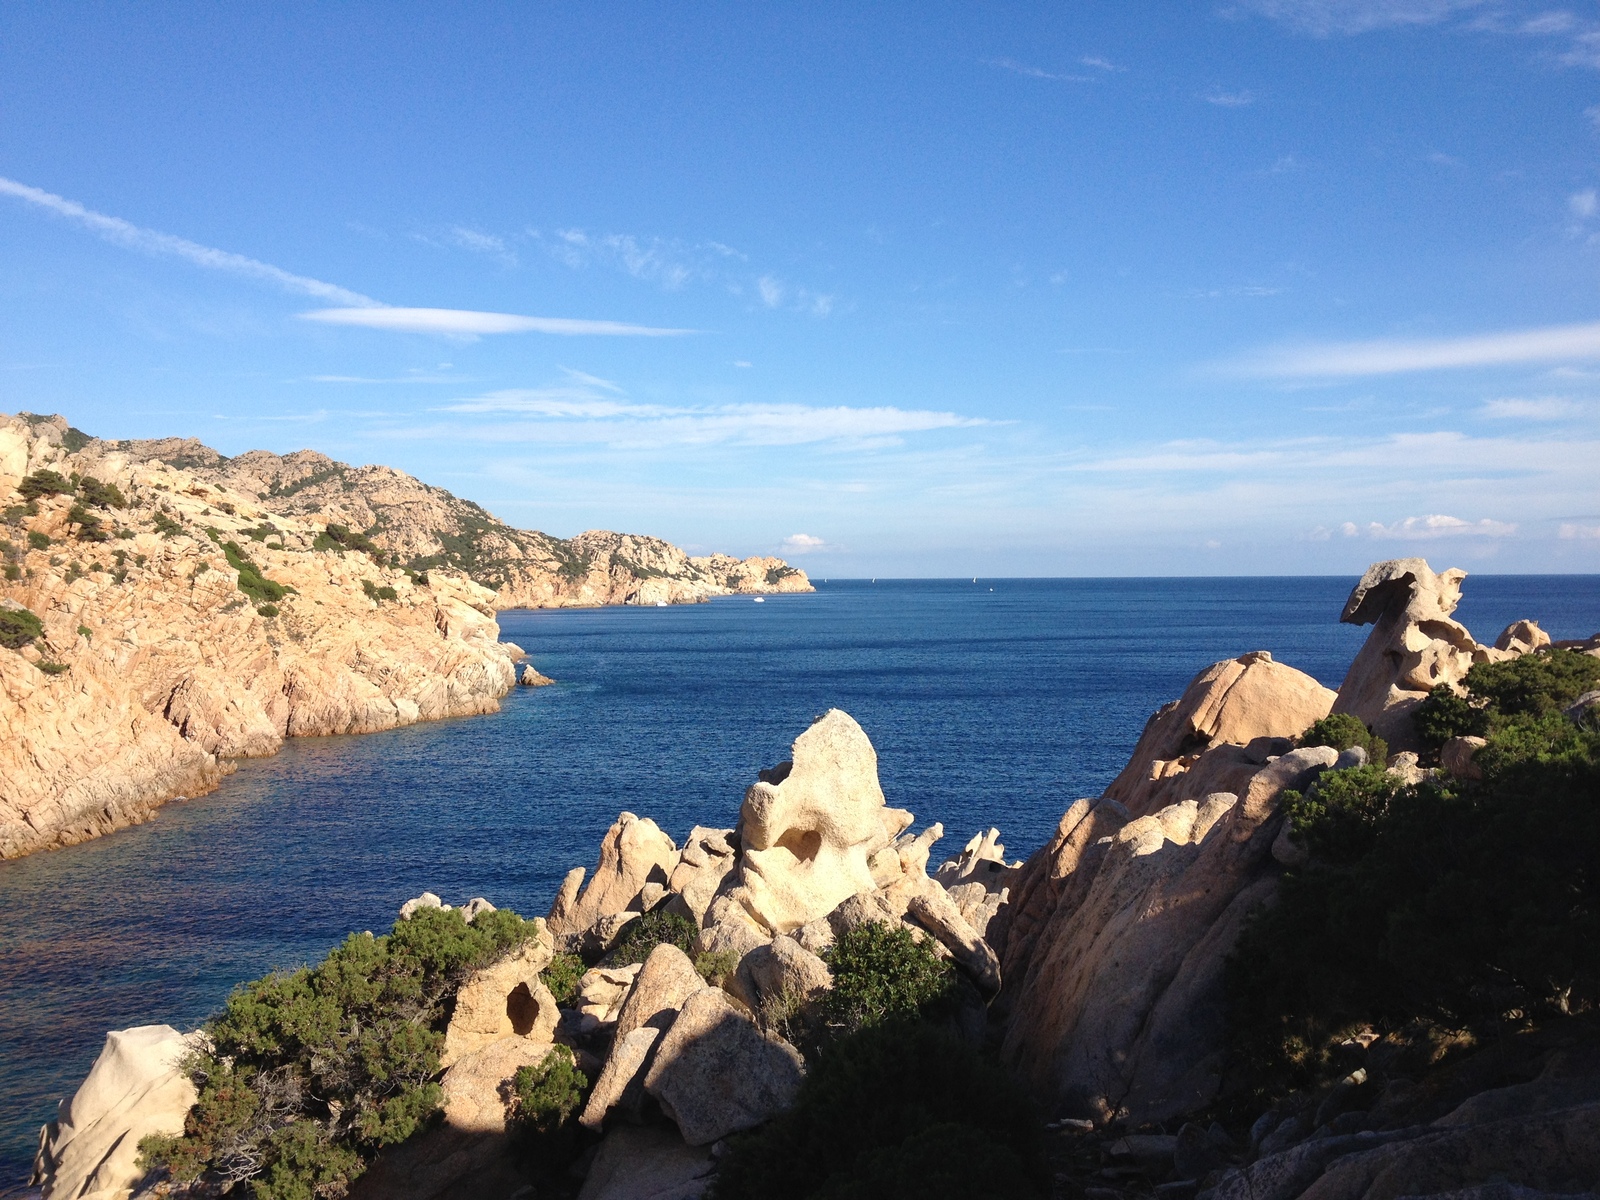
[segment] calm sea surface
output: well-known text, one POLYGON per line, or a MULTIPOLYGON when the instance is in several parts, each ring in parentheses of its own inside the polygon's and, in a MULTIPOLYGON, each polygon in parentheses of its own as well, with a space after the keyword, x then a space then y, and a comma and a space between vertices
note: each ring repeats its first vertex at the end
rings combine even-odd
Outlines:
MULTIPOLYGON (((857 717, 876 745, 888 800, 949 831, 935 852, 952 854, 978 829, 996 824, 1016 857, 1039 846, 1074 797, 1097 794, 1122 766, 1148 715, 1211 661, 1260 648, 1336 687, 1367 630, 1337 624, 1350 578, 1262 579, 890 581, 820 583, 818 595, 724 599, 700 606, 502 613, 501 626, 558 685, 512 693, 499 713, 359 737, 292 740, 278 757, 247 762, 212 795, 165 808, 154 822, 76 847, 0 864, 0 1192, 25 1178, 41 1124, 84 1075, 109 1029, 162 1021, 188 1029, 216 1009, 235 982, 317 959, 351 930, 388 928, 401 901, 429 889, 455 904, 477 894, 531 916, 544 913, 565 870, 594 863, 599 837, 622 809, 652 817, 680 842, 694 824, 729 826, 757 769, 777 762, 814 715, 837 706, 857 717)), ((1555 638, 1586 636, 1600 629, 1600 577, 1471 577, 1458 615, 1484 641, 1516 617, 1536 617, 1555 638)))

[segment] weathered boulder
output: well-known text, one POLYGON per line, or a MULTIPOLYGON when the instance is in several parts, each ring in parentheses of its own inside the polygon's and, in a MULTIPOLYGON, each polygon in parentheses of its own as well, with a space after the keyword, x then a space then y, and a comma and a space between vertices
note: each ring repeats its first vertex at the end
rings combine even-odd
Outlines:
POLYGON ((1487 745, 1486 739, 1474 736, 1459 736, 1447 740, 1440 749, 1440 766, 1449 774, 1457 779, 1474 780, 1482 778, 1482 769, 1473 761, 1477 751, 1487 745))
POLYGON ((643 1079, 653 1050, 663 1035, 661 1028, 645 1025, 616 1036, 611 1052, 591 1091, 579 1123, 592 1131, 600 1130, 609 1114, 616 1108, 636 1118, 643 1100, 643 1079))
POLYGON ((1457 687, 1473 664, 1493 658, 1488 649, 1479 645, 1465 627, 1450 617, 1460 600, 1464 571, 1453 569, 1435 574, 1423 558, 1384 561, 1370 566, 1353 590, 1339 619, 1347 624, 1374 624, 1374 629, 1353 661, 1340 688, 1332 711, 1356 716, 1398 751, 1420 748, 1410 716, 1432 688, 1443 683, 1457 687))
POLYGON ((174 1135, 183 1133, 186 1115, 198 1098, 194 1085, 178 1068, 179 1060, 198 1045, 195 1035, 185 1036, 165 1024, 109 1032, 99 1057, 71 1100, 62 1102, 57 1119, 43 1128, 31 1183, 41 1187, 44 1196, 77 1200, 125 1200, 145 1173, 137 1167, 138 1142, 151 1134, 174 1135))
POLYGON ((553 958, 548 937, 540 936, 497 962, 475 972, 459 989, 440 1061, 443 1068, 503 1038, 521 1038, 537 1043, 552 1043, 560 1017, 557 1003, 539 976, 553 958))
POLYGON ((703 925, 706 913, 723 881, 736 864, 738 842, 734 830, 720 830, 696 826, 690 834, 668 883, 669 890, 681 897, 697 925, 703 925))
POLYGON ((705 1146, 729 1134, 760 1125, 792 1104, 803 1077, 803 1061, 797 1050, 781 1039, 762 1032, 749 1017, 738 1011, 719 988, 706 987, 689 998, 660 1044, 644 1081, 645 1091, 657 1100, 690 1145, 705 1146))
MULTIPOLYGON (((1263 650, 1206 667, 1191 681, 1181 698, 1162 707, 1149 720, 1126 767, 1106 790, 1104 797, 1118 801, 1137 817, 1175 802, 1238 787, 1238 779, 1186 777, 1208 750, 1225 746, 1246 747, 1261 738, 1294 738, 1329 712, 1337 697, 1310 676, 1276 661, 1263 650)), ((1231 756, 1210 763, 1213 770, 1234 761, 1231 756)))
POLYGON ((584 934, 598 919, 625 911, 639 911, 638 898, 648 882, 665 885, 679 862, 679 853, 672 840, 651 820, 623 811, 602 839, 599 861, 582 894, 569 898, 569 890, 575 890, 574 873, 569 873, 547 919, 552 934, 562 937, 584 934))
POLYGON ((601 1143, 577 1200, 698 1200, 708 1188, 714 1163, 709 1150, 686 1145, 681 1137, 665 1128, 621 1126, 609 1132, 601 1143))
POLYGON ((555 681, 536 670, 530 662, 523 667, 518 676, 518 685, 526 687, 541 687, 553 685, 555 681))
POLYGON ((686 954, 670 943, 662 943, 653 950, 642 965, 618 1011, 615 1037, 619 1039, 644 1026, 665 1030, 689 996, 704 987, 705 983, 686 954))
POLYGON ((745 793, 738 829, 741 847, 739 883, 729 893, 761 926, 774 933, 785 933, 831 911, 842 899, 875 886, 869 861, 910 823, 911 814, 887 807, 878 781, 876 753, 864 732, 851 716, 835 708, 819 719, 794 742, 791 761, 767 773, 745 793))
POLYGON ((742 904, 732 897, 724 895, 716 897, 705 915, 704 926, 697 936, 694 949, 696 954, 731 954, 736 961, 757 946, 766 944, 773 936, 771 931, 761 926, 742 904))
POLYGON ((463 1132, 505 1133, 511 1080, 521 1066, 539 1064, 554 1047, 548 1039, 540 1040, 517 1036, 509 1036, 478 1046, 461 1057, 445 1071, 441 1082, 443 1107, 446 1123, 463 1132))
POLYGON ((753 1012, 759 1014, 770 1011, 776 1006, 784 1008, 811 1003, 832 985, 832 976, 828 967, 818 955, 806 949, 792 936, 776 937, 771 943, 753 949, 741 959, 728 989, 753 1012))
POLYGON ((994 996, 1001 988, 1001 975, 998 957, 984 939, 967 923, 954 903, 936 881, 928 880, 926 886, 909 900, 907 912, 911 918, 934 936, 951 954, 956 963, 969 975, 985 995, 994 996))
POLYGON ((1551 645, 1552 641, 1549 635, 1539 627, 1536 621, 1524 619, 1512 623, 1498 636, 1494 643, 1494 649, 1504 652, 1508 651, 1518 654, 1528 653, 1551 645))
POLYGON ((580 978, 577 989, 577 1008, 583 1020, 584 1031, 589 1032, 616 1021, 623 1003, 642 968, 642 964, 633 964, 615 968, 598 967, 591 968, 580 978))
POLYGON ((1034 928, 1011 928, 1007 949, 1004 1057, 1069 1115, 1103 1121, 1124 1117, 1132 1125, 1169 1119, 1209 1104, 1220 1085, 1225 1029, 1222 985, 1225 961, 1248 915, 1275 894, 1269 851, 1281 823, 1276 809, 1285 788, 1303 788, 1338 757, 1330 747, 1295 750, 1258 769, 1241 795, 1221 794, 1175 804, 1148 816, 1126 820, 1102 803, 1075 804, 1050 850, 1066 874, 1052 883, 1028 880, 1029 890, 1056 897, 1055 908, 1034 928))

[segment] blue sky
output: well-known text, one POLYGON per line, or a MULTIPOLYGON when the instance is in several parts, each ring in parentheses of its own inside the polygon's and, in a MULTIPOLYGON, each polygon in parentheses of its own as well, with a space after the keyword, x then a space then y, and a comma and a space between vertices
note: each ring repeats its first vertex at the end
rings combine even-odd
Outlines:
POLYGON ((1246 0, 1218 4, 860 5, 0 5, 0 410, 58 411, 102 437, 194 435, 225 451, 311 447, 353 462, 387 462, 474 499, 511 522, 564 535, 595 526, 657 534, 697 551, 785 554, 818 576, 1324 573, 1411 553, 1478 571, 1600 571, 1600 11, 1493 0, 1246 0))

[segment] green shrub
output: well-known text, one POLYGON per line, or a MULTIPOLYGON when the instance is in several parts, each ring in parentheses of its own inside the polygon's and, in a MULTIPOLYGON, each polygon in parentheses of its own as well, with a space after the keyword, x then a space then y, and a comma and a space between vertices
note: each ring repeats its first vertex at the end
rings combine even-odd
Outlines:
POLYGON ((845 932, 824 956, 834 977, 833 988, 822 997, 821 1018, 832 1035, 850 1034, 888 1021, 910 1019, 933 1014, 951 997, 956 984, 953 969, 924 943, 917 941, 905 925, 869 922, 845 932))
POLYGON ((77 493, 79 500, 83 503, 102 508, 124 509, 128 502, 115 483, 104 483, 92 476, 83 476, 77 483, 77 493))
POLYGON ((272 618, 278 616, 280 611, 276 605, 269 603, 258 606, 257 611, 260 616, 267 618, 272 618))
POLYGON ((51 661, 42 661, 37 664, 37 669, 48 676, 56 676, 66 673, 71 669, 70 664, 51 661))
POLYGON ((238 589, 257 605, 278 601, 294 589, 266 578, 255 563, 244 552, 236 542, 229 541, 222 544, 227 561, 238 573, 238 589))
POLYGON ((694 968, 710 986, 721 986, 725 981, 733 976, 738 964, 738 955, 732 950, 702 952, 694 957, 694 968))
POLYGON ((1305 1085, 1329 1064, 1332 1045, 1355 1025, 1370 1024, 1383 1032, 1421 1019, 1459 1030, 1497 1022, 1508 1012, 1559 1014, 1595 1005, 1600 995, 1600 731, 1579 727, 1559 714, 1527 715, 1544 703, 1513 695, 1523 714, 1508 716, 1492 709, 1487 745, 1475 758, 1485 778, 1404 786, 1372 767, 1325 775, 1311 798, 1288 803, 1296 834, 1313 852, 1311 863, 1284 876, 1277 904, 1252 918, 1229 965, 1228 989, 1235 1044, 1245 1076, 1270 1089, 1305 1085))
POLYGON ((16 608, 0 606, 0 646, 17 651, 43 635, 42 620, 27 608, 16 608))
POLYGON ((77 634, 87 640, 92 640, 92 630, 87 626, 80 624, 77 628, 77 634))
POLYGON ((578 984, 586 969, 584 962, 577 954, 556 953, 542 973, 542 977, 558 1006, 570 1006, 576 997, 578 984))
POLYGON ((111 537, 99 517, 89 511, 81 501, 73 504, 68 514, 68 521, 79 526, 77 536, 80 540, 97 543, 109 541, 111 537))
POLYGON ((1367 752, 1369 763, 1383 764, 1388 758, 1388 747, 1384 739, 1378 737, 1358 718, 1350 714, 1341 713, 1329 715, 1315 722, 1298 739, 1297 744, 1302 747, 1328 746, 1340 751, 1358 746, 1367 752))
POLYGON ((318 551, 335 550, 342 554, 346 549, 366 553, 377 561, 382 553, 379 547, 365 534, 356 532, 341 524, 331 523, 313 540, 313 549, 318 551))
POLYGON ((183 525, 164 510, 158 510, 154 516, 153 523, 155 531, 166 539, 185 531, 183 525))
POLYGON ((1006 1073, 961 1041, 933 1027, 911 1021, 896 1021, 867 1028, 835 1044, 807 1075, 793 1108, 755 1133, 733 1138, 712 1188, 713 1200, 883 1200, 962 1200, 976 1196, 1003 1196, 1020 1200, 1047 1195, 1039 1144, 1039 1122, 1026 1098, 1006 1073))
POLYGON ((576 1119, 586 1100, 590 1081, 578 1067, 571 1050, 558 1044, 539 1064, 519 1067, 512 1080, 512 1109, 507 1128, 523 1157, 536 1176, 547 1177, 557 1174, 572 1161, 577 1145, 578 1126, 576 1119))
POLYGON ((381 586, 375 584, 370 580, 363 580, 362 585, 364 594, 370 599, 376 602, 385 601, 392 601, 398 599, 398 594, 392 586, 385 585, 381 586))
POLYGON ((71 482, 53 470, 40 469, 23 478, 17 489, 23 500, 31 502, 44 497, 73 493, 74 488, 71 482))
POLYGON ((19 580, 22 576, 22 571, 21 567, 14 563, 7 563, 4 568, 4 578, 8 581, 14 581, 19 580))
POLYGON ((656 947, 663 943, 671 943, 689 955, 698 933, 695 923, 686 917, 657 908, 624 925, 618 941, 602 960, 603 966, 620 967, 643 962, 656 947))
POLYGON ((1444 684, 1435 687, 1413 715, 1414 728, 1425 745, 1436 748, 1454 736, 1485 736, 1502 724, 1519 717, 1537 717, 1561 711, 1584 692, 1600 686, 1600 659, 1569 649, 1546 649, 1502 662, 1474 664, 1465 677, 1466 697, 1444 684))
POLYGON ((41 532, 34 531, 30 531, 28 535, 28 543, 31 550, 43 550, 48 548, 51 544, 51 539, 46 535, 41 532))
POLYGON ((140 1147, 144 1167, 167 1166, 177 1182, 236 1183, 248 1180, 257 1200, 340 1195, 379 1149, 415 1134, 439 1105, 439 1055, 453 995, 468 975, 535 936, 535 927, 508 910, 482 914, 469 926, 458 910, 420 909, 381 937, 354 933, 316 967, 266 977, 237 988, 222 1013, 207 1024, 214 1049, 185 1063, 200 1095, 179 1138, 147 1138, 140 1147))

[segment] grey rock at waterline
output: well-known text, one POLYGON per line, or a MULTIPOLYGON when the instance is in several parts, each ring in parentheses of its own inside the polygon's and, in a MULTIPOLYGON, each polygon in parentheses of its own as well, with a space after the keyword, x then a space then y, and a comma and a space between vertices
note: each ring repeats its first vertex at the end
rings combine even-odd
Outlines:
POLYGON ((518 684, 527 687, 542 687, 552 685, 555 681, 537 671, 531 664, 525 664, 518 677, 518 684))
POLYGON ((658 1049, 644 1082, 645 1091, 659 1102, 691 1146, 706 1146, 727 1135, 760 1125, 792 1105, 804 1075, 803 1059, 791 1044, 763 1032, 717 988, 706 987, 689 998, 658 1049))

